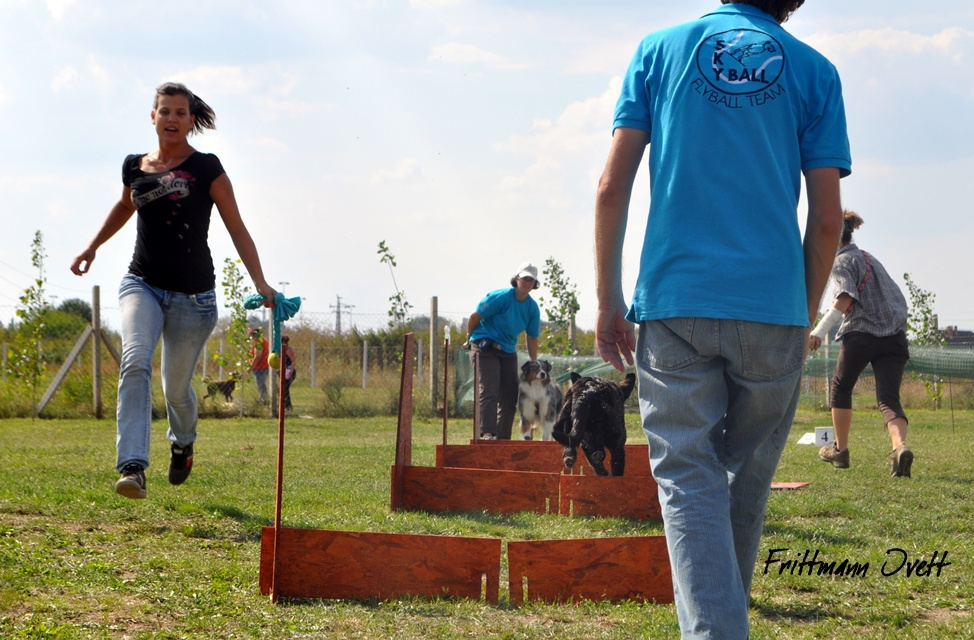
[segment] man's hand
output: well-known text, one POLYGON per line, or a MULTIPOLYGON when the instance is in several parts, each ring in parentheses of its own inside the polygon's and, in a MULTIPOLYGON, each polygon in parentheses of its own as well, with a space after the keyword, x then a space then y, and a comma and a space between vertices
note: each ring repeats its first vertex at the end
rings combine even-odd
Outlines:
POLYGON ((600 307, 597 312, 596 323, 596 345, 603 360, 610 363, 620 372, 626 371, 622 361, 623 357, 630 367, 634 364, 633 353, 635 349, 635 326, 625 318, 626 310, 623 306, 611 309, 600 307))

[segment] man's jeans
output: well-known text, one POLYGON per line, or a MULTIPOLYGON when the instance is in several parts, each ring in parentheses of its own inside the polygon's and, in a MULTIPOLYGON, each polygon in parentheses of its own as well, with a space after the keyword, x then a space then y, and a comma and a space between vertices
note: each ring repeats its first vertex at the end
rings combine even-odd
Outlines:
POLYGON ((152 401, 150 384, 153 354, 158 343, 162 339, 161 365, 162 385, 166 403, 169 426, 168 437, 172 443, 185 446, 195 442, 198 413, 197 397, 192 385, 192 379, 204 346, 216 323, 218 315, 214 291, 197 294, 172 293, 150 286, 137 276, 125 275, 119 287, 119 305, 121 316, 122 351, 117 406, 117 471, 132 461, 148 468, 150 444, 152 401))
POLYGON ((641 323, 637 348, 640 405, 644 429, 649 440, 651 469, 658 484, 680 627, 684 638, 747 638, 750 586, 761 537, 770 484, 788 436, 799 395, 805 330, 801 327, 715 319, 681 318, 641 323))
POLYGON ((268 403, 268 368, 263 369, 253 369, 252 371, 258 392, 258 400, 261 405, 268 403))

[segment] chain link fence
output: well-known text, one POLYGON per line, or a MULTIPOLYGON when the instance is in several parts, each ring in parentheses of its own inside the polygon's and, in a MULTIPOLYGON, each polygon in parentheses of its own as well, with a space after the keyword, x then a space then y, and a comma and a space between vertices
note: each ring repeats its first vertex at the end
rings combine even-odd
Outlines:
MULTIPOLYGON (((391 329, 385 314, 356 314, 344 309, 342 314, 302 311, 282 328, 296 354, 296 377, 291 393, 297 412, 316 416, 337 417, 392 415, 397 411, 404 329, 391 329)), ((440 413, 443 405, 444 325, 450 337, 447 400, 451 416, 472 416, 473 396, 473 374, 468 352, 460 346, 465 337, 466 316, 438 316, 431 336, 429 315, 409 316, 406 328, 416 334, 417 360, 415 364, 414 404, 418 412, 440 413)), ((906 408, 974 409, 974 350, 970 347, 913 347, 901 391, 906 408)), ((90 345, 70 368, 48 414, 90 414, 92 386, 90 345)), ((801 402, 804 408, 828 409, 829 385, 840 347, 832 344, 812 353, 804 365, 801 402)), ((553 374, 564 386, 571 372, 622 378, 597 356, 556 356, 541 354, 553 364, 553 374)), ((218 355, 229 349, 220 326, 210 339, 196 375, 200 398, 207 392, 202 378, 221 380, 228 378, 232 368, 218 364, 218 355)), ((256 388, 247 371, 240 372, 234 407, 214 411, 219 415, 249 414, 266 410, 256 405, 256 388)), ((113 415, 118 367, 107 352, 102 358, 103 391, 106 415, 113 415)), ((68 342, 42 345, 49 364, 44 384, 49 384, 68 356, 72 345, 68 342)), ((854 406, 858 409, 875 408, 875 389, 871 369, 867 368, 855 390, 854 406)), ((23 404, 8 375, 7 347, 3 344, 3 378, 0 382, 0 404, 23 404)), ((120 351, 118 308, 101 307, 102 324, 116 349, 120 351)), ((522 335, 520 362, 528 359, 522 335)), ((161 396, 157 391, 157 409, 164 412, 161 396)), ((6 410, 1 415, 19 414, 21 410, 6 410)), ((257 325, 266 321, 257 316, 253 320, 257 325)), ((153 378, 158 388, 158 370, 153 378)))

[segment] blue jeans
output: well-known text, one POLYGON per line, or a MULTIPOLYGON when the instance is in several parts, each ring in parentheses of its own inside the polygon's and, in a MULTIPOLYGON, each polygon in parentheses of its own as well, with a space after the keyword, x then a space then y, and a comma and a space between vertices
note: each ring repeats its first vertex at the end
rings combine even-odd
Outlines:
POLYGON ((658 486, 674 586, 675 601, 683 638, 747 638, 749 596, 771 482, 787 439, 799 396, 805 333, 804 328, 728 320, 681 318, 641 323, 637 348, 640 405, 644 429, 649 441, 651 466, 658 486))
POLYGON ((258 399, 260 404, 266 404, 268 401, 267 394, 268 375, 269 369, 265 368, 263 369, 253 369, 252 371, 258 392, 258 399))
POLYGON ((150 384, 154 350, 162 338, 161 364, 162 386, 166 402, 169 427, 167 437, 174 444, 185 446, 195 442, 198 413, 197 397, 192 385, 192 379, 204 346, 216 323, 218 314, 214 290, 197 294, 181 294, 162 290, 147 284, 140 277, 125 275, 119 289, 119 306, 121 318, 122 349, 117 407, 117 471, 132 462, 149 467, 152 401, 150 384))

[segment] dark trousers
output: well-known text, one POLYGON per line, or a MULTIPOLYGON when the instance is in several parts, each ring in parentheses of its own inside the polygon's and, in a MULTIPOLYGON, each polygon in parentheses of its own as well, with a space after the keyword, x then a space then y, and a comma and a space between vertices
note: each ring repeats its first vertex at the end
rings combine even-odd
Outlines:
POLYGON ((516 353, 508 353, 492 348, 482 350, 472 346, 471 357, 478 353, 480 372, 480 383, 478 391, 480 410, 480 434, 494 434, 499 439, 510 439, 515 416, 518 392, 519 376, 516 353))
POLYGON ((909 358, 909 349, 905 333, 901 332, 890 336, 879 337, 863 332, 850 332, 841 338, 841 348, 831 386, 830 407, 840 409, 852 409, 852 391, 867 363, 872 365, 875 381, 877 403, 886 424, 896 418, 906 418, 900 400, 900 388, 906 363, 909 358))

